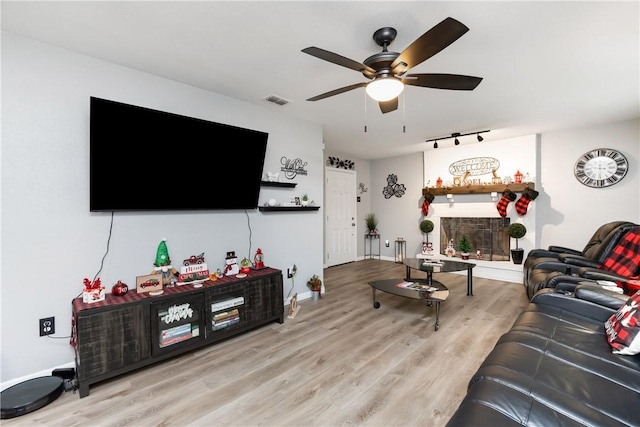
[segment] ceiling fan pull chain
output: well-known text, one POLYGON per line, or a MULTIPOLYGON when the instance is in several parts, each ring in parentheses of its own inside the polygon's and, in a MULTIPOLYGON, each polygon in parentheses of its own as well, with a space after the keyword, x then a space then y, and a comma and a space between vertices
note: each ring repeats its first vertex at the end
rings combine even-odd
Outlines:
POLYGON ((405 102, 406 98, 406 94, 402 94, 402 98, 403 114, 403 133, 406 133, 406 106, 405 102))
POLYGON ((368 132, 367 131, 367 96, 365 91, 364 96, 364 133, 368 132))

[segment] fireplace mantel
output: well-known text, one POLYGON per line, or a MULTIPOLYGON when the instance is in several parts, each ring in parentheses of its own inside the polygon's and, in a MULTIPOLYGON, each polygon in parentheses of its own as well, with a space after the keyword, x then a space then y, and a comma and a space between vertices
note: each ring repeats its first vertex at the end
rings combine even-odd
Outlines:
POLYGON ((527 188, 535 190, 535 185, 532 181, 527 183, 515 184, 514 183, 508 184, 469 185, 465 185, 450 187, 429 187, 423 188, 422 193, 424 195, 430 194, 434 195, 459 194, 482 194, 496 192, 501 193, 507 188, 514 192, 522 192, 527 188))

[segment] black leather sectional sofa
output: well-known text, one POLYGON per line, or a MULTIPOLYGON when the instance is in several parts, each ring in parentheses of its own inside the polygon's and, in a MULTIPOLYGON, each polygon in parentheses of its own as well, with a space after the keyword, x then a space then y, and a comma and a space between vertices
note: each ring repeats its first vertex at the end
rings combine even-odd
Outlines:
POLYGON ((621 355, 612 353, 604 327, 606 320, 622 306, 629 296, 608 292, 594 284, 578 284, 572 293, 548 288, 538 292, 507 333, 502 336, 469 382, 467 393, 460 406, 448 422, 446 427, 502 426, 640 426, 640 355, 621 355))

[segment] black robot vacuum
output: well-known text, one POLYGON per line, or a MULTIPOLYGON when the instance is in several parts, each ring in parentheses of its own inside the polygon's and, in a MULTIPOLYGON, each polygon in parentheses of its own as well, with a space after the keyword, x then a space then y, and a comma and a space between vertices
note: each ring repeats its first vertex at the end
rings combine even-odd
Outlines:
POLYGON ((14 385, 4 390, 0 393, 1 413, 1 419, 8 419, 30 413, 47 405, 57 399, 64 392, 64 382, 63 378, 56 376, 44 376, 25 381, 14 385))

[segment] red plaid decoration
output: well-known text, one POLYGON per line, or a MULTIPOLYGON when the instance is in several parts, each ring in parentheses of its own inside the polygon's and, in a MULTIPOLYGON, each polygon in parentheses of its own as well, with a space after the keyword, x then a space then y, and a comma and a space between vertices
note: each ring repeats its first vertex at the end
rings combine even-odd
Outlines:
POLYGON ((422 211, 422 215, 426 217, 428 215, 429 209, 430 204, 433 202, 434 198, 435 197, 431 194, 426 194, 423 201, 421 211, 422 211))
POLYGON ((605 260, 598 268, 608 271, 629 279, 627 282, 619 283, 619 287, 627 288, 628 293, 640 289, 640 259, 640 227, 636 227, 624 234, 619 242, 610 253, 605 260))
POLYGON ((527 188, 523 192, 523 193, 519 200, 516 202, 515 207, 517 212, 519 216, 524 216, 527 212, 529 203, 537 198, 540 192, 527 188))
POLYGON ((502 192, 502 196, 496 207, 499 213, 503 218, 507 216, 507 207, 509 203, 514 201, 517 197, 515 193, 508 189, 502 192))
POLYGON ((640 291, 638 291, 626 301, 624 305, 605 322, 605 329, 608 339, 608 341, 612 348, 613 353, 624 355, 635 355, 640 353, 640 291))

